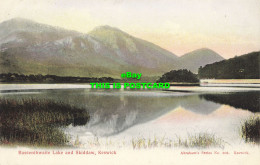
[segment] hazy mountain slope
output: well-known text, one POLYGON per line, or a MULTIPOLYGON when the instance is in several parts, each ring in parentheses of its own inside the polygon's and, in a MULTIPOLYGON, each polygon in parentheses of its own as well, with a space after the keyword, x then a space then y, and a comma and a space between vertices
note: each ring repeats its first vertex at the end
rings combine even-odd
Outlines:
POLYGON ((118 29, 107 26, 102 26, 96 28, 88 34, 97 39, 113 51, 117 56, 119 58, 123 61, 134 66, 143 67, 154 69, 156 69, 161 72, 168 71, 166 70, 174 68, 177 57, 176 55, 151 43, 134 37, 118 29))
POLYGON ((1 48, 5 48, 22 46, 26 46, 32 44, 40 44, 42 43, 64 38, 64 37, 80 35, 80 33, 73 31, 67 30, 60 28, 34 22, 30 20, 19 18, 15 18, 10 20, 2 22, 0 25, 0 42, 1 48))
POLYGON ((120 68, 123 64, 118 63, 112 59, 112 53, 104 46, 90 36, 84 35, 83 36, 69 37, 54 41, 41 44, 26 46, 28 47, 21 47, 9 48, 4 51, 0 53, 0 60, 1 68, 2 72, 17 71, 14 73, 33 74, 53 74, 63 76, 107 76, 116 74, 120 68))
POLYGON ((38 74, 52 74, 60 76, 91 76, 95 77, 108 76, 120 78, 121 73, 128 71, 133 72, 142 73, 142 77, 157 77, 173 69, 186 68, 195 71, 201 66, 224 59, 210 49, 201 49, 187 54, 179 58, 172 53, 156 45, 141 39, 132 36, 116 28, 108 26, 101 26, 94 29, 88 34, 84 34, 77 32, 38 23, 29 20, 16 18, 0 23, 0 73, 38 74))
POLYGON ((1 49, 0 58, 0 68, 2 73, 7 73, 9 72, 23 74, 53 74, 63 76, 110 76, 119 78, 122 73, 127 71, 143 73, 143 76, 158 76, 169 69, 174 67, 174 63, 176 56, 169 52, 151 43, 133 37, 121 31, 114 28, 101 27, 94 30, 97 34, 102 34, 102 35, 91 35, 83 34, 33 22, 25 19, 14 19, 0 23, 0 45, 1 49), (112 35, 103 30, 103 28, 107 29, 114 34, 112 35), (110 43, 105 40, 114 41, 110 43), (103 35, 102 32, 103 32, 109 35, 103 35))
POLYGON ((212 50, 211 49, 203 48, 201 49, 195 50, 191 52, 185 54, 178 59, 179 61, 179 66, 178 68, 191 70, 192 72, 197 73, 198 73, 198 69, 201 65, 202 67, 205 66, 207 64, 209 64, 223 60, 224 58, 212 50))
POLYGON ((0 69, 2 73, 35 74, 53 74, 63 76, 107 76, 115 73, 121 66, 121 64, 117 64, 114 60, 103 56, 111 53, 104 46, 94 39, 86 35, 80 33, 46 25, 37 23, 29 20, 18 18, 16 18, 0 23, 0 46, 1 50, 0 55, 0 69))

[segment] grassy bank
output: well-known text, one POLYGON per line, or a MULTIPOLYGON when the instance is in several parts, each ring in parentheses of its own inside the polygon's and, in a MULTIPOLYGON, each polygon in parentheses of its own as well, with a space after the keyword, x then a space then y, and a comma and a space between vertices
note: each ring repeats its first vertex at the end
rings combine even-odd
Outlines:
POLYGON ((64 146, 68 145, 69 139, 70 137, 63 132, 62 127, 66 126, 71 124, 75 126, 78 125, 83 125, 87 123, 89 119, 89 115, 87 111, 83 109, 76 108, 61 102, 56 102, 48 100, 28 99, 23 99, 19 100, 15 99, 6 99, 0 98, 0 143, 3 145, 14 145, 19 144, 23 145, 44 146, 64 146))

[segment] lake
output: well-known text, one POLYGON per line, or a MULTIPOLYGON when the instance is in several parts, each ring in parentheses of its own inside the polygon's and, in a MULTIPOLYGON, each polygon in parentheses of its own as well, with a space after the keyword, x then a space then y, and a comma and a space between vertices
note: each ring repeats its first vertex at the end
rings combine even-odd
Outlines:
POLYGON ((0 84, 0 98, 8 100, 24 100, 28 99, 43 100, 48 100, 65 103, 77 108, 84 109, 89 113, 90 117, 88 122, 83 124, 68 124, 60 129, 71 136, 70 143, 74 145, 77 141, 79 147, 90 148, 96 145, 101 145, 124 146, 129 147, 134 139, 152 139, 156 138, 160 139, 175 139, 180 137, 185 138, 191 135, 202 133, 208 133, 222 139, 229 145, 244 145, 244 141, 241 137, 240 130, 241 122, 246 119, 255 114, 259 114, 260 109, 259 104, 260 92, 260 88, 240 87, 184 87, 172 86, 168 91, 154 90, 106 89, 90 89, 90 85, 64 84, 0 84))

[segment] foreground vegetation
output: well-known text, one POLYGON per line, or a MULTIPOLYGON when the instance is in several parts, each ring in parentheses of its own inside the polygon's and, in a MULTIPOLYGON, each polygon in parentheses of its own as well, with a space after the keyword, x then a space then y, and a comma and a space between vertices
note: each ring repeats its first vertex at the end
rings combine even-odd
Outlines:
POLYGON ((213 134, 205 133, 199 133, 191 135, 190 133, 186 138, 185 138, 177 136, 176 138, 171 139, 163 137, 157 137, 155 136, 152 138, 136 137, 129 141, 124 139, 119 139, 111 140, 113 139, 100 140, 96 135, 92 138, 88 138, 88 140, 83 143, 80 140, 78 136, 76 140, 75 141, 74 146, 81 146, 89 148, 100 148, 98 147, 112 148, 116 147, 123 148, 128 148, 130 147, 134 149, 145 149, 166 148, 195 148, 199 149, 212 148, 219 148, 223 149, 227 143, 223 140, 222 139, 217 137, 213 134))
POLYGON ((241 128, 242 137, 246 142, 250 142, 260 144, 260 117, 258 116, 253 116, 246 120, 242 123, 241 128))
POLYGON ((185 138, 177 137, 177 140, 172 140, 164 138, 158 138, 154 137, 154 139, 148 139, 142 138, 132 139, 132 145, 134 149, 150 148, 163 147, 169 148, 174 147, 196 148, 212 148, 210 147, 224 148, 225 144, 225 142, 221 139, 216 137, 215 135, 207 133, 197 133, 199 134, 191 135, 189 134, 187 138, 185 138))
POLYGON ((75 126, 78 125, 84 125, 88 122, 89 118, 89 114, 85 109, 81 109, 73 107, 69 105, 59 102, 49 101, 51 100, 25 99, 18 100, 10 99, 6 99, 0 98, 0 144, 5 144, 7 145, 20 144, 38 146, 64 146, 68 145, 70 137, 63 132, 62 127, 66 126, 71 124, 75 126))

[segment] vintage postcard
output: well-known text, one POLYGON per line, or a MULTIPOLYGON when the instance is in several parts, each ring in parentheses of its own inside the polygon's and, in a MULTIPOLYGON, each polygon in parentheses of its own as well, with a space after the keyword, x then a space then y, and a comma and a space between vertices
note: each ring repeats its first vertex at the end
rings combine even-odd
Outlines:
POLYGON ((255 165, 260 164, 260 0, 255 0, 0 0, 0 165, 41 164, 66 165, 73 164, 114 165, 137 164, 148 165, 203 164, 255 165))

